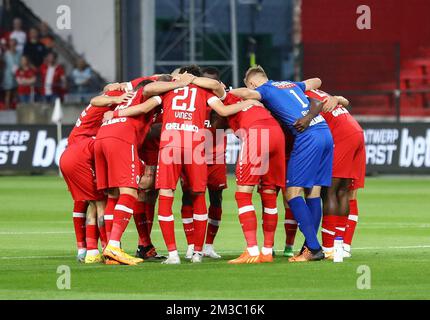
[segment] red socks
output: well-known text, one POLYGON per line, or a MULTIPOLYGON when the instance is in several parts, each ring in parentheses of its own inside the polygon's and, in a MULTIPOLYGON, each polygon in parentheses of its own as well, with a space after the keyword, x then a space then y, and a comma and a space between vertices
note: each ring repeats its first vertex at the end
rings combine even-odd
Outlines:
POLYGON ((347 216, 337 216, 335 235, 335 237, 340 237, 344 238, 346 227, 347 222, 348 218, 347 216))
POLYGON ((75 201, 74 203, 73 214, 73 221, 76 239, 78 249, 85 249, 86 247, 86 225, 85 227, 86 221, 86 212, 88 207, 88 203, 85 201, 75 201))
POLYGON ((114 219, 110 236, 109 244, 118 247, 122 236, 124 232, 128 225, 130 219, 134 212, 137 203, 137 199, 130 195, 126 194, 122 194, 118 199, 117 203, 114 210, 114 219))
POLYGON ((193 210, 193 206, 189 205, 183 205, 181 209, 181 214, 183 226, 188 246, 194 243, 194 229, 193 210))
POLYGON ((334 238, 335 238, 337 222, 338 216, 330 215, 323 215, 322 222, 322 227, 321 231, 322 235, 322 246, 325 251, 329 251, 333 249, 334 243, 334 238))
POLYGON ((148 229, 145 223, 146 218, 145 215, 145 203, 140 201, 138 201, 136 207, 136 209, 133 215, 139 239, 138 240, 138 245, 141 246, 146 246, 144 247, 151 245, 151 241, 149 236, 148 233, 148 229))
POLYGON ((239 219, 247 244, 248 248, 252 247, 257 246, 257 221, 256 216, 255 209, 252 203, 252 193, 235 192, 235 198, 237 203, 239 214, 239 219))
POLYGON ((358 206, 356 198, 349 201, 349 203, 350 211, 347 222, 346 227, 344 238, 344 243, 348 245, 351 245, 355 230, 358 220, 358 206))
POLYGON ((118 199, 116 198, 110 198, 108 197, 106 205, 104 214, 104 218, 106 233, 107 241, 109 241, 113 223, 114 213, 114 209, 118 199))
POLYGON ((87 225, 86 228, 86 237, 87 251, 94 250, 98 250, 98 238, 99 234, 98 233, 98 229, 97 225, 87 225))
POLYGON ((201 252, 203 249, 203 245, 205 241, 206 232, 208 217, 207 209, 206 205, 205 194, 198 194, 193 197, 193 212, 194 234, 194 252, 201 252))
POLYGON ((108 240, 107 238, 105 225, 98 226, 98 231, 102 247, 103 248, 105 248, 107 244, 108 240))
POLYGON ((291 209, 286 207, 285 212, 285 218, 284 225, 286 236, 286 246, 290 246, 291 247, 294 245, 296 233, 297 233, 297 222, 294 217, 291 209))
POLYGON ((264 248, 273 248, 276 229, 278 220, 277 201, 277 193, 261 193, 262 204, 263 210, 263 222, 264 244, 264 248))
POLYGON ((222 208, 220 207, 216 207, 211 205, 209 208, 208 219, 208 224, 206 238, 206 244, 213 244, 214 240, 218 231, 221 220, 222 212, 222 208))
POLYGON ((172 213, 173 197, 164 196, 160 195, 159 199, 158 218, 163 237, 167 248, 169 252, 176 250, 176 245, 174 225, 174 217, 172 213))

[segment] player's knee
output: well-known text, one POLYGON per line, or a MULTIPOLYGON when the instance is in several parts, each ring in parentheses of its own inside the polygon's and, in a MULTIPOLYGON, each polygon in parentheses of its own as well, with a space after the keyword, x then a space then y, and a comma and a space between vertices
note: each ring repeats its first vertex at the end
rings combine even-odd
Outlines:
POLYGON ((209 190, 209 193, 210 205, 216 207, 221 207, 222 203, 222 190, 209 190))
POLYGON ((288 189, 287 187, 286 198, 287 196, 287 201, 289 201, 297 197, 302 196, 303 189, 299 187, 289 187, 288 189))
POLYGON ((120 188, 119 191, 120 195, 126 194, 131 196, 135 198, 136 199, 138 199, 138 190, 133 188, 129 188, 128 187, 124 188, 120 188))

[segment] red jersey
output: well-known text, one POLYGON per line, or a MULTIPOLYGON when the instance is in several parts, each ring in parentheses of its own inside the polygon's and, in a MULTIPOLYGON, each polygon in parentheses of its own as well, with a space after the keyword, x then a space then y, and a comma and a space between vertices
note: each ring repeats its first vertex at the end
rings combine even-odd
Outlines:
POLYGON ((207 107, 207 117, 205 121, 205 128, 207 131, 207 140, 208 144, 205 149, 206 155, 207 164, 221 164, 225 163, 225 155, 227 144, 227 136, 223 130, 219 130, 218 129, 219 133, 217 137, 217 128, 212 125, 211 120, 211 115, 213 111, 214 113, 213 108, 207 107))
MULTIPOLYGON (((341 105, 337 105, 333 111, 329 112, 322 112, 321 114, 326 121, 329 127, 333 137, 333 139, 339 141, 352 135, 358 132, 363 132, 363 130, 357 121, 353 117, 346 108, 341 105)), ((305 92, 308 97, 321 101, 325 100, 330 96, 326 92, 319 90, 313 90, 305 92)))
POLYGON ((127 83, 127 88, 130 92, 131 91, 135 88, 143 81, 147 80, 156 81, 158 80, 158 76, 157 76, 153 75, 155 76, 140 77, 133 80, 127 83))
MULTIPOLYGON (((79 141, 86 138, 95 137, 99 129, 102 124, 103 116, 105 112, 113 110, 117 105, 113 105, 100 107, 93 106, 90 104, 83 110, 80 116, 76 122, 75 126, 69 136, 68 140, 68 144, 70 145, 79 141)), ((109 91, 104 94, 110 96, 121 96, 125 92, 119 91, 109 91)))
MULTIPOLYGON (((149 130, 154 111, 153 109, 151 112, 134 117, 124 117, 114 118, 103 123, 97 135, 97 139, 101 139, 109 137, 114 137, 131 144, 136 144, 138 148, 142 145, 145 138, 149 130)), ((127 103, 116 106, 115 110, 122 110, 145 102, 147 99, 143 94, 143 88, 141 88, 136 92, 134 93, 132 97, 127 103)))
POLYGON ((173 147, 188 148, 192 148, 196 145, 200 144, 204 139, 204 130, 207 111, 207 107, 213 99, 219 99, 209 91, 192 84, 187 86, 170 91, 163 95, 161 99, 163 107, 163 122, 161 134, 160 148, 168 146, 173 147))
MULTIPOLYGON (((29 80, 36 77, 37 73, 37 70, 31 67, 26 70, 25 70, 21 68, 17 70, 15 75, 17 79, 19 78, 25 80, 29 80)), ((30 95, 32 90, 32 86, 28 85, 19 85, 18 88, 18 94, 21 95, 30 95)))
MULTIPOLYGON (((152 136, 145 135, 145 139, 142 148, 139 149, 139 152, 141 159, 145 159, 144 153, 149 153, 154 152, 158 153, 160 142, 160 137, 152 136)), ((162 122, 162 110, 161 106, 156 108, 155 108, 153 113, 152 114, 152 119, 148 127, 148 132, 150 131, 151 127, 155 124, 163 123, 162 122)))
MULTIPOLYGON (((262 107, 252 107, 245 110, 243 110, 235 114, 228 117, 228 121, 230 128, 234 131, 241 129, 248 129, 255 125, 274 125, 278 126, 278 123, 267 109, 262 107)), ((224 101, 224 105, 230 105, 238 103, 242 101, 242 99, 230 93, 228 93, 224 101)))

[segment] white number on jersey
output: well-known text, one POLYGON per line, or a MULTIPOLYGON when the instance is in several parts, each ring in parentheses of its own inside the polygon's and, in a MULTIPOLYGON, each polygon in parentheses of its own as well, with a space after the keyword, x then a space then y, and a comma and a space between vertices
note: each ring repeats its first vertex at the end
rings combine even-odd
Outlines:
POLYGON ((174 90, 174 94, 179 94, 173 98, 172 103, 172 110, 178 111, 182 111, 193 112, 196 110, 195 107, 195 102, 197 94, 197 89, 195 88, 191 88, 187 87, 179 88, 174 90), (188 106, 186 102, 184 102, 188 97, 190 93, 191 90, 191 96, 190 105, 188 106), (180 92, 183 91, 182 95, 180 92))
POLYGON ((308 104, 303 101, 297 94, 294 90, 290 90, 290 93, 294 95, 297 100, 301 103, 303 108, 307 108, 308 106, 308 104))

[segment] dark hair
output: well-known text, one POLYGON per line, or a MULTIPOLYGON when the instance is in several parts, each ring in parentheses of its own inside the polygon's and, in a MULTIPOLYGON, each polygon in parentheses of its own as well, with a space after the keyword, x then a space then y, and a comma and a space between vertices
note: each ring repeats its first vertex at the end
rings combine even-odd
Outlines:
POLYGON ((205 74, 205 73, 211 75, 212 75, 215 80, 220 80, 220 72, 218 68, 209 66, 202 69, 202 73, 205 74))
POLYGON ((52 55, 53 55, 54 60, 57 60, 58 58, 58 53, 55 51, 49 51, 46 55, 45 57, 51 54, 52 55))
POLYGON ((202 76, 202 72, 201 68, 197 65, 188 65, 190 66, 185 66, 180 69, 179 73, 182 74, 186 72, 195 76, 200 77, 202 76))
POLYGON ((137 91, 138 90, 141 88, 145 87, 148 84, 154 82, 151 80, 144 80, 142 81, 133 89, 137 91))

